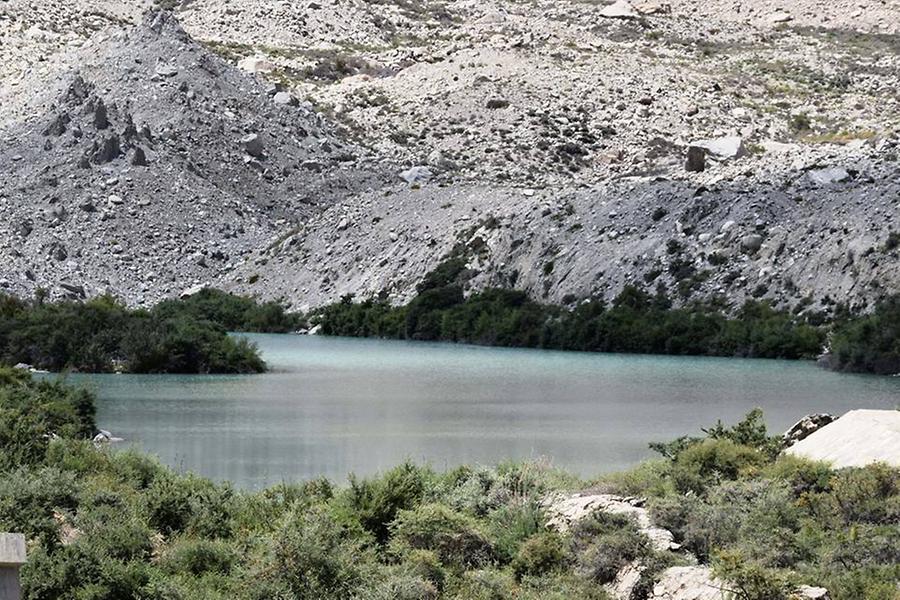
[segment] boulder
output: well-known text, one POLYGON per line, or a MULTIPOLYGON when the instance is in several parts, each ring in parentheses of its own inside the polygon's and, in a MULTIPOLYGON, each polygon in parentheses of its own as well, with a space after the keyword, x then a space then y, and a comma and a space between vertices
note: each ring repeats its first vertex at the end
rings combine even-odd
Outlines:
POLYGON ((616 0, 616 2, 601 9, 599 13, 601 17, 607 18, 630 19, 636 19, 640 17, 640 13, 626 0, 616 0))
POLYGON ((786 448, 804 439, 820 428, 834 421, 836 417, 826 412, 807 415, 798 421, 785 432, 782 437, 786 448))
POLYGON ((263 144, 258 135, 254 133, 244 136, 241 140, 241 145, 245 152, 252 157, 261 158, 264 156, 264 149, 263 144))
POLYGON ((758 252, 762 246, 763 238, 760 234, 749 234, 741 237, 741 249, 748 253, 752 254, 758 252))
POLYGON ((821 427, 803 439, 785 450, 785 454, 831 463, 833 468, 861 467, 877 462, 881 462, 894 467, 900 467, 900 410, 881 410, 861 409, 851 411, 830 423, 821 427))
POLYGON ((568 496, 552 496, 543 501, 549 518, 546 526, 561 532, 568 531, 570 527, 582 519, 597 511, 628 516, 634 519, 639 529, 650 541, 654 548, 661 551, 679 549, 680 545, 675 542, 671 532, 653 525, 647 509, 642 506, 644 500, 607 494, 575 494, 568 496))
POLYGON ((637 563, 631 563, 619 570, 613 582, 604 586, 605 589, 611 597, 617 600, 630 600, 635 588, 639 582, 645 567, 637 563))
POLYGON ((725 600, 727 596, 720 581, 714 578, 710 568, 703 566, 681 566, 679 567, 671 567, 662 572, 650 596, 650 600, 725 600))
POLYGON ((845 169, 841 167, 829 167, 827 168, 811 170, 806 175, 812 183, 823 186, 846 181, 850 178, 849 172, 845 169))
POLYGON ((275 65, 265 58, 257 57, 247 57, 240 60, 237 64, 238 68, 251 73, 270 73, 276 69, 275 65))
POLYGON ((415 166, 402 172, 400 176, 403 180, 410 184, 419 184, 427 182, 433 175, 432 171, 426 166, 415 166))
POLYGON ((689 146, 687 153, 687 159, 685 167, 688 172, 701 172, 705 170, 705 165, 706 149, 696 146, 689 146))
POLYGON ((689 144, 689 148, 700 148, 706 151, 706 154, 717 160, 722 161, 739 158, 747 153, 743 143, 743 139, 738 136, 726 136, 710 139, 698 140, 689 144))
POLYGON ((280 91, 275 93, 273 97, 273 101, 277 104, 287 106, 296 106, 298 103, 297 99, 291 94, 288 92, 280 91))

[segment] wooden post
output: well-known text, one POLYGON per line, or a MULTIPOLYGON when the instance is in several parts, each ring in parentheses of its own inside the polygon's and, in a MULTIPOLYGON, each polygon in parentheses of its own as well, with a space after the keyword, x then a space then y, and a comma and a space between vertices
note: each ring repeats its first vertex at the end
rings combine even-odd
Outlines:
POLYGON ((19 574, 19 569, 26 561, 26 551, 25 538, 23 534, 5 533, 0 533, 0 600, 21 600, 21 588, 19 574))

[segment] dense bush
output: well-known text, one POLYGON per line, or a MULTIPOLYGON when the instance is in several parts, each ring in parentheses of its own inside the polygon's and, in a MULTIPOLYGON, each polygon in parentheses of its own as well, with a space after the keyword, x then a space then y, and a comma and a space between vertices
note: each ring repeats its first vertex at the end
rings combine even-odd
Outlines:
POLYGON ((297 314, 286 313, 283 306, 276 302, 259 303, 251 298, 238 296, 210 288, 205 288, 197 293, 179 300, 165 300, 154 307, 153 312, 158 316, 165 319, 186 319, 192 321, 207 321, 215 323, 229 331, 242 332, 275 333, 283 333, 295 331, 305 325, 302 317, 297 314))
POLYGON ((493 561, 494 551, 491 543, 473 518, 455 511, 451 508, 441 504, 426 504, 411 510, 400 511, 392 526, 392 552, 400 556, 411 550, 429 550, 435 553, 439 560, 447 566, 464 569, 486 566, 493 561))
POLYGON ((873 314, 845 321, 837 326, 831 338, 831 351, 828 358, 831 367, 838 370, 884 374, 893 374, 900 373, 900 295, 894 295, 877 304, 873 314))
POLYGON ((609 307, 601 300, 590 300, 577 304, 573 309, 541 304, 529 299, 524 292, 504 289, 487 289, 465 297, 457 276, 465 265, 456 259, 438 265, 418 287, 418 294, 407 306, 393 307, 384 299, 370 299, 357 303, 349 296, 314 313, 311 320, 321 324, 324 334, 426 340, 441 340, 497 346, 530 347, 588 351, 791 358, 810 358, 819 354, 825 339, 824 331, 787 312, 777 311, 764 302, 748 302, 729 320, 718 305, 696 303, 685 308, 673 309, 668 298, 660 294, 651 295, 636 287, 626 286, 609 307))
MULTIPOLYGON (((18 372, 0 370, 0 416, 6 430, 32 433, 0 437, 0 530, 21 531, 29 538, 29 561, 22 573, 27 600, 233 600, 309 599, 324 600, 609 600, 602 584, 612 581, 623 566, 638 561, 644 568, 631 599, 647 599, 656 576, 666 567, 689 561, 684 555, 655 551, 631 519, 597 511, 562 533, 548 529, 543 501, 552 493, 589 486, 542 463, 506 463, 494 468, 459 467, 443 473, 408 463, 341 488, 321 479, 297 484, 285 483, 257 492, 241 491, 194 476, 177 473, 138 452, 98 449, 85 440, 94 431, 91 395, 59 384, 37 383, 18 372), (36 451, 31 442, 35 435, 45 441, 36 451), (29 422, 30 411, 46 416, 29 422)), ((835 471, 822 464, 778 456, 758 411, 732 427, 717 423, 702 436, 656 446, 665 457, 627 473, 601 478, 589 487, 648 498, 652 517, 702 562, 711 565, 738 599, 755 600, 785 598, 800 583, 826 586, 835 600, 895 600, 900 572, 900 471, 881 465, 835 471)))
POLYGON ((52 371, 74 370, 88 372, 106 372, 121 370, 139 373, 255 373, 266 369, 255 347, 244 339, 227 336, 227 330, 257 327, 264 330, 283 330, 292 328, 293 318, 285 315, 281 309, 272 304, 258 305, 252 301, 209 290, 189 299, 165 302, 150 310, 131 310, 109 297, 96 298, 86 302, 24 303, 0 296, 0 363, 24 363, 52 371))

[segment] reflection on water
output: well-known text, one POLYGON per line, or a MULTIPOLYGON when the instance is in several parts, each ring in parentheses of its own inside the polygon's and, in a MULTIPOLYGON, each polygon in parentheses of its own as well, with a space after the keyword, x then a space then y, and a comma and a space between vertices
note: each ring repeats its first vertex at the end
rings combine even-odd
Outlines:
POLYGON ((193 376, 71 375, 99 392, 98 423, 178 468, 254 488, 281 481, 325 476, 342 481, 350 471, 367 475, 409 458, 442 468, 463 463, 492 464, 507 458, 548 457, 556 464, 586 476, 625 467, 649 455, 647 443, 696 432, 720 418, 732 422, 756 406, 764 407, 769 425, 780 431, 808 412, 842 412, 856 407, 893 408, 900 405, 900 379, 833 374, 802 362, 593 354, 281 335, 253 335, 273 372, 251 376, 193 376))

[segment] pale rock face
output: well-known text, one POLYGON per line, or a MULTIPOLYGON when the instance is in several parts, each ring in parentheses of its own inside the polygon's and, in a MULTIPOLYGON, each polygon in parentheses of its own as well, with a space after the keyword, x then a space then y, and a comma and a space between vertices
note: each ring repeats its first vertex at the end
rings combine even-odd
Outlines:
POLYGON ((824 186, 833 184, 843 182, 850 178, 849 172, 845 169, 841 167, 829 167, 829 168, 810 170, 808 174, 810 181, 817 185, 824 186))
POLYGON ((643 534, 647 536, 656 550, 672 550, 680 548, 669 531, 653 525, 648 512, 641 504, 641 500, 606 494, 576 494, 571 496, 551 497, 544 501, 549 518, 546 526, 561 531, 568 531, 575 523, 597 511, 626 516, 633 519, 643 534))
POLYGON ((896 467, 900 467, 900 411, 892 410, 875 410, 861 409, 851 411, 830 423, 820 428, 787 449, 784 453, 812 460, 828 462, 835 468, 860 467, 879 462, 896 467))
POLYGON ((726 600, 723 583, 714 578, 710 567, 698 566, 685 566, 683 567, 670 567, 661 574, 659 581, 655 585, 650 600, 726 600))
POLYGON ((830 600, 830 595, 827 588, 802 585, 791 595, 792 600, 830 600))
POLYGON ((271 73, 276 69, 275 65, 267 59, 258 57, 248 57, 238 61, 237 66, 241 69, 250 73, 271 73))
POLYGON ((742 156, 746 153, 742 138, 737 136, 726 136, 720 138, 700 140, 691 143, 689 146, 703 149, 713 158, 720 160, 726 160, 738 158, 742 156))
POLYGON ((640 17, 640 13, 636 10, 628 0, 618 0, 610 5, 603 8, 599 11, 600 16, 608 18, 631 19, 635 19, 640 17))

